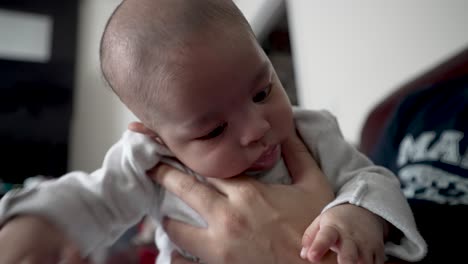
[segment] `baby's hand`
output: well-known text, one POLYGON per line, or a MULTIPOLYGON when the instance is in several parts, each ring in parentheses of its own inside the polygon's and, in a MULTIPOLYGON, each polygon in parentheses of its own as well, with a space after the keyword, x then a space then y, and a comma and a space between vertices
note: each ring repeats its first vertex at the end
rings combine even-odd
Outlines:
POLYGON ((384 239, 388 224, 384 219, 363 208, 349 204, 342 204, 329 209, 316 218, 312 224, 305 231, 302 241, 303 248, 301 252, 301 257, 315 263, 320 260, 325 253, 331 250, 337 253, 338 264, 352 264, 356 263, 367 264, 380 264, 384 263, 384 239))
POLYGON ((63 261, 68 264, 82 264, 87 263, 80 259, 78 251, 66 238, 65 234, 52 224, 39 217, 33 216, 19 216, 7 222, 0 230, 0 264, 9 264, 26 263, 30 264, 49 263, 63 263, 63 261))

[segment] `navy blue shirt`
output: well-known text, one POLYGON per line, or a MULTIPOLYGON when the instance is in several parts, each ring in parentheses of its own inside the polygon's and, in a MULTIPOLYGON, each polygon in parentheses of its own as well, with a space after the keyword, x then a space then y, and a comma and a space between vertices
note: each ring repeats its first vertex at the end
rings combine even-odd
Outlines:
POLYGON ((370 157, 376 164, 384 166, 391 170, 399 177, 402 189, 406 196, 414 213, 419 230, 428 243, 429 254, 422 263, 465 263, 467 258, 465 251, 466 240, 468 240, 468 91, 468 76, 439 83, 430 87, 424 88, 410 95, 403 100, 387 124, 385 131, 370 157))

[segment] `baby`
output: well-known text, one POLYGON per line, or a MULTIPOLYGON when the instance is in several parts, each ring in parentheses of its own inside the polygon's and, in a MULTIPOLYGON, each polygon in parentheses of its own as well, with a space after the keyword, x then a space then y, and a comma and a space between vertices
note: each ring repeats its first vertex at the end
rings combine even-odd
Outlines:
MULTIPOLYGON (((0 224, 9 225, 15 221, 14 215, 25 214, 42 216, 59 226, 77 243, 82 255, 87 255, 98 247, 112 242, 125 230, 148 214, 160 223, 165 215, 199 226, 206 226, 205 221, 193 210, 175 196, 150 180, 145 172, 162 162, 183 170, 204 183, 209 178, 230 178, 244 173, 265 182, 290 184, 290 177, 281 157, 281 146, 289 136, 297 131, 333 187, 336 197, 307 230, 307 234, 317 234, 305 238, 301 256, 311 261, 318 261, 323 253, 320 247, 336 251, 340 262, 381 263, 385 243, 385 253, 412 261, 422 258, 426 250, 424 241, 416 229, 412 215, 395 176, 385 169, 374 165, 344 140, 333 116, 327 112, 293 109, 267 57, 259 46, 247 22, 235 5, 227 0, 126 0, 118 7, 107 24, 101 43, 101 65, 106 80, 120 99, 139 119, 107 153, 102 168, 92 173, 72 172, 56 180, 48 181, 35 188, 14 191, 5 197, 0 205, 0 224), (402 234, 398 241, 383 241, 386 228, 402 234), (320 220, 325 218, 333 228, 320 229, 320 220), (359 230, 380 230, 378 235, 359 230)), ((194 261, 198 259, 172 243, 162 228, 157 228, 156 242, 160 252, 157 263, 170 263, 172 250, 177 250, 194 261)))

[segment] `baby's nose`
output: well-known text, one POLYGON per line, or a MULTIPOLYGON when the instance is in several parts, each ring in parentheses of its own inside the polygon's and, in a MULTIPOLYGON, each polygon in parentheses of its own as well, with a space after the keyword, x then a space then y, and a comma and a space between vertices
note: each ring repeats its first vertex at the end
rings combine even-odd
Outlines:
POLYGON ((254 122, 244 124, 246 125, 243 135, 241 138, 241 145, 244 146, 248 146, 252 144, 256 143, 262 140, 271 128, 270 123, 263 119, 261 120, 257 120, 254 122))

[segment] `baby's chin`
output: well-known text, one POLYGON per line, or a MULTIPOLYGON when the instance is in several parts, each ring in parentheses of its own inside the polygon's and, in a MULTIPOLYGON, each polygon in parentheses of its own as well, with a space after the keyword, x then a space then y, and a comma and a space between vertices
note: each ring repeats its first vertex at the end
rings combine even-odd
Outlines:
POLYGON ((201 174, 200 172, 199 175, 202 175, 208 178, 227 179, 236 177, 242 175, 246 175, 250 176, 255 175, 264 171, 254 170, 249 167, 241 170, 239 170, 228 172, 225 171, 217 173, 216 172, 201 174))
POLYGON ((200 175, 202 175, 205 177, 209 178, 226 179, 232 178, 243 174, 245 170, 241 170, 231 171, 226 172, 225 170, 221 171, 213 171, 209 173, 205 172, 206 173, 202 173, 196 172, 200 175))
POLYGON ((270 146, 251 166, 245 171, 248 172, 260 172, 267 171, 273 168, 281 158, 281 145, 279 144, 278 144, 270 146))
POLYGON ((256 175, 260 173, 269 171, 276 165, 281 158, 281 148, 279 144, 271 149, 267 154, 263 156, 258 160, 251 164, 246 167, 241 168, 237 169, 232 168, 229 170, 225 170, 228 168, 223 167, 218 170, 213 170, 209 172, 205 171, 204 173, 196 172, 200 175, 210 178, 227 179, 235 177, 241 175, 247 175, 251 176, 256 175))

